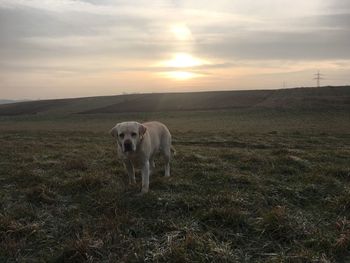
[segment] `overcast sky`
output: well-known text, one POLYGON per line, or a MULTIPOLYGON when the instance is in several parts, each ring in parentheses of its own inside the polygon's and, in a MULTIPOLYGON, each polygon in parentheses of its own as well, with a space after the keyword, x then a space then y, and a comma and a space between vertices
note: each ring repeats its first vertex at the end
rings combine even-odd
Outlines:
POLYGON ((350 0, 219 0, 213 1, 191 0, 114 0, 0 0, 0 99, 35 99, 109 95, 125 93, 246 89, 269 89, 300 86, 314 86, 313 74, 320 70, 324 75, 323 85, 350 84, 350 0))

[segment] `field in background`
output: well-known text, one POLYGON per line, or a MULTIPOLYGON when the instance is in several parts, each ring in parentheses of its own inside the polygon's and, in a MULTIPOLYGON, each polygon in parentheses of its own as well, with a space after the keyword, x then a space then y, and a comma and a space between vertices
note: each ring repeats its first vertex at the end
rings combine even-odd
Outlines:
POLYGON ((297 132, 318 134, 319 133, 348 133, 350 130, 350 116, 348 110, 294 110, 272 109, 261 109, 250 108, 246 109, 239 109, 212 111, 177 111, 160 113, 160 112, 125 113, 115 114, 72 114, 68 115, 60 114, 38 115, 0 116, 0 131, 23 130, 78 131, 107 133, 115 123, 130 120, 137 120, 141 122, 153 120, 158 120, 166 123, 173 133, 195 132, 246 133, 262 133, 277 132, 290 133, 297 132))
POLYGON ((348 111, 334 110, 311 111, 303 110, 237 109, 216 111, 190 111, 161 113, 45 115, 0 117, 0 261, 11 262, 15 260, 29 262, 45 261, 69 262, 247 262, 349 262, 350 238, 350 121, 348 111), (150 193, 145 196, 137 196, 141 184, 138 173, 138 187, 129 187, 122 164, 116 157, 115 145, 107 131, 117 122, 130 119, 142 121, 158 119, 168 125, 173 134, 175 147, 178 153, 172 164, 172 176, 169 180, 162 177, 161 161, 157 162, 158 170, 151 178, 150 193))
POLYGON ((59 114, 63 115, 72 114, 97 114, 114 113, 137 112, 161 112, 178 111, 240 109, 238 108, 251 109, 276 109, 325 111, 338 109, 339 110, 350 110, 350 86, 328 86, 316 88, 295 88, 275 90, 216 91, 206 92, 170 93, 157 93, 108 96, 64 99, 32 101, 10 104, 0 105, 0 116, 41 115, 48 115, 59 114))

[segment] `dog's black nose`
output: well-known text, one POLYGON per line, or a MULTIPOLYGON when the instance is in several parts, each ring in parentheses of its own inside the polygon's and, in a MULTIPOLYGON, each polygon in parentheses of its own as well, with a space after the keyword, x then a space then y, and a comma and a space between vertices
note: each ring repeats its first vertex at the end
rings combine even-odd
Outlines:
POLYGON ((130 141, 126 141, 125 143, 124 141, 124 148, 125 152, 132 151, 132 143, 130 141))

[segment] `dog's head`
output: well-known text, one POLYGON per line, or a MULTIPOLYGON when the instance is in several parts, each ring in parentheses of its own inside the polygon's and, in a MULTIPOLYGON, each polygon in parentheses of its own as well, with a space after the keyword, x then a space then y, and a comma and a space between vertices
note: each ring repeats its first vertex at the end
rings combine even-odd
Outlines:
POLYGON ((137 122, 124 122, 116 124, 110 131, 110 134, 115 138, 116 138, 118 143, 121 148, 123 153, 131 152, 135 152, 146 131, 146 127, 143 125, 137 122))

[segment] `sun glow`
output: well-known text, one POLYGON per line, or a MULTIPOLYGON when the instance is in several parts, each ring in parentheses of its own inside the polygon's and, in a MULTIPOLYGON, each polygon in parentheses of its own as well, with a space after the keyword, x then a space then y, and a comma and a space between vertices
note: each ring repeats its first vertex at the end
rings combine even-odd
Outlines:
POLYGON ((198 77, 201 75, 192 72, 182 71, 170 71, 172 72, 168 72, 162 73, 162 75, 168 78, 169 78, 181 81, 186 80, 192 79, 193 78, 198 77))
POLYGON ((205 61, 202 60, 194 57, 192 55, 185 53, 178 53, 174 55, 174 56, 171 60, 162 62, 162 66, 178 68, 194 67, 199 66, 205 64, 205 61))
POLYGON ((192 36, 190 29, 184 24, 176 24, 172 26, 171 27, 171 31, 174 35, 176 39, 182 41, 189 40, 193 37, 192 36))
POLYGON ((172 58, 172 59, 158 63, 156 66, 164 67, 164 68, 169 70, 170 67, 172 71, 164 72, 160 74, 166 77, 177 80, 186 80, 201 76, 201 74, 195 73, 189 71, 179 70, 178 69, 192 68, 197 67, 197 68, 200 66, 210 64, 206 61, 192 56, 192 55, 185 53, 175 53, 172 58))

